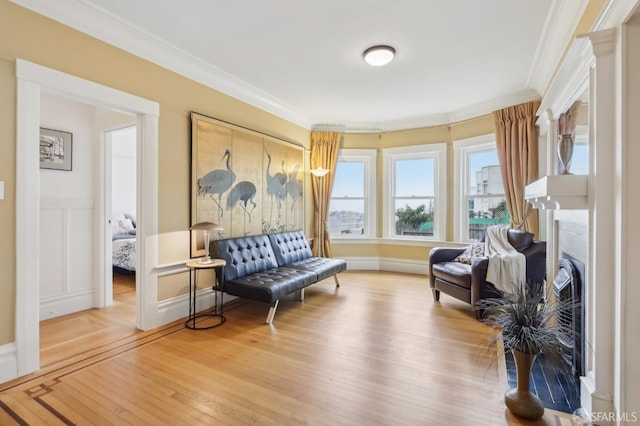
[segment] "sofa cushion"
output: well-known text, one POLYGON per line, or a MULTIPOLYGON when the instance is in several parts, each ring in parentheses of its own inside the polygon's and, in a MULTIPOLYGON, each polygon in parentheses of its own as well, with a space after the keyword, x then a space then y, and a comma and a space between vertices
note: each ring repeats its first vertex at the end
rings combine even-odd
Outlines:
POLYGON ((283 266, 291 264, 291 263, 312 257, 312 253, 310 247, 303 231, 298 230, 268 235, 279 266, 283 266))
POLYGON ((291 268, 306 270, 314 272, 317 276, 317 282, 343 271, 347 269, 347 262, 342 259, 327 258, 319 257, 313 257, 305 259, 286 265, 291 268))
POLYGON ((272 303, 290 293, 301 289, 316 282, 316 274, 310 271, 284 267, 280 267, 254 273, 234 279, 225 283, 225 291, 227 294, 268 303, 272 303))
POLYGON ((483 257, 485 254, 485 242, 474 242, 465 249, 465 251, 455 258, 452 261, 457 262, 465 263, 471 265, 473 257, 483 257))
POLYGON ((509 229, 508 234, 508 240, 511 245, 519 252, 526 250, 533 242, 534 238, 534 234, 525 231, 513 229, 509 229))
POLYGON ((251 274, 268 270, 278 266, 276 259, 269 240, 266 235, 260 235, 220 240, 216 240, 212 242, 214 256, 222 259, 226 261, 225 272, 225 277, 227 281, 232 281, 238 278, 251 274))
POLYGON ((471 265, 459 262, 440 262, 432 265, 432 272, 434 276, 443 280, 454 283, 462 287, 470 289, 471 287, 471 265))
MULTIPOLYGON (((519 253, 525 250, 534 242, 534 234, 526 231, 514 229, 509 229, 507 236, 509 242, 519 253)), ((484 242, 485 240, 484 234, 480 241, 484 242)))

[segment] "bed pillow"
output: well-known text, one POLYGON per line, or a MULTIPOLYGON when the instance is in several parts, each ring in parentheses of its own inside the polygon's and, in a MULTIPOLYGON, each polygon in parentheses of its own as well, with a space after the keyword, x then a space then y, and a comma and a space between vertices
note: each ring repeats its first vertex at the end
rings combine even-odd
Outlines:
POLYGON ((112 234, 128 234, 132 230, 136 231, 130 218, 126 218, 124 214, 112 219, 112 234))
POLYGON ((136 228, 136 219, 134 215, 128 214, 124 214, 124 217, 130 219, 132 223, 134 228, 136 228))
POLYGON ((455 262, 458 262, 467 264, 471 264, 474 257, 483 257, 485 253, 485 242, 474 242, 464 250, 465 251, 452 260, 455 262))

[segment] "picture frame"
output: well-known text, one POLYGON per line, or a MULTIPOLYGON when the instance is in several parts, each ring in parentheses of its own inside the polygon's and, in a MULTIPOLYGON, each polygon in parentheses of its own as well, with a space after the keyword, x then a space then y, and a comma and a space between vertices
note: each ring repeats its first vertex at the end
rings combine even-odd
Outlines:
POLYGON ((40 128, 40 169, 50 169, 68 171, 72 171, 72 133, 63 131, 45 128, 40 128))

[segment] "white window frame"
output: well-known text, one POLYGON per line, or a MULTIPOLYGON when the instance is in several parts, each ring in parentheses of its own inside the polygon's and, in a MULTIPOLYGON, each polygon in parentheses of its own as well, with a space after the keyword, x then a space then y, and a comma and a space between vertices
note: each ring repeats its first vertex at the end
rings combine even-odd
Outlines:
POLYGON ((493 150, 497 149, 495 134, 487 134, 465 139, 454 141, 453 145, 454 153, 454 194, 453 202, 454 230, 454 241, 465 242, 471 241, 468 237, 468 230, 469 224, 468 220, 467 195, 465 185, 469 181, 468 170, 468 154, 489 150, 493 150))
POLYGON ((446 192, 447 174, 446 170, 447 162, 447 143, 438 143, 383 149, 383 238, 405 240, 446 240, 447 206, 447 197, 446 192), (434 198, 436 207, 434 211, 434 233, 433 237, 395 235, 395 204, 392 199, 395 186, 395 164, 397 160, 417 159, 430 158, 434 159, 434 198))
MULTIPOLYGON (((377 177, 377 149, 339 149, 338 162, 355 162, 364 163, 364 197, 365 219, 364 234, 351 234, 331 235, 332 241, 343 239, 364 239, 376 237, 377 221, 376 197, 377 191, 376 185, 377 177)), ((332 195, 330 199, 335 199, 332 195)), ((350 199, 360 199, 354 197, 350 199)), ((349 197, 344 198, 349 200, 349 197)))

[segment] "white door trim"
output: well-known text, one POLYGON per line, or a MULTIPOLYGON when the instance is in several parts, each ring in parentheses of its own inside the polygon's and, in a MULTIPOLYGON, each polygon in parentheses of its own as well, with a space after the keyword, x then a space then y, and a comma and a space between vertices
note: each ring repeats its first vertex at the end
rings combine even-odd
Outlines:
MULTIPOLYGON (((16 333, 17 377, 30 373, 39 369, 39 198, 39 154, 38 145, 40 121, 40 93, 44 91, 88 104, 135 114, 138 128, 137 190, 140 195, 137 202, 137 215, 140 223, 136 247, 140 269, 136 275, 137 311, 136 324, 138 328, 146 330, 157 326, 157 276, 154 272, 154 267, 157 262, 158 140, 159 105, 155 102, 17 58, 16 63, 17 89, 16 202, 16 333)), ((96 261, 101 261, 96 254, 96 261)))

